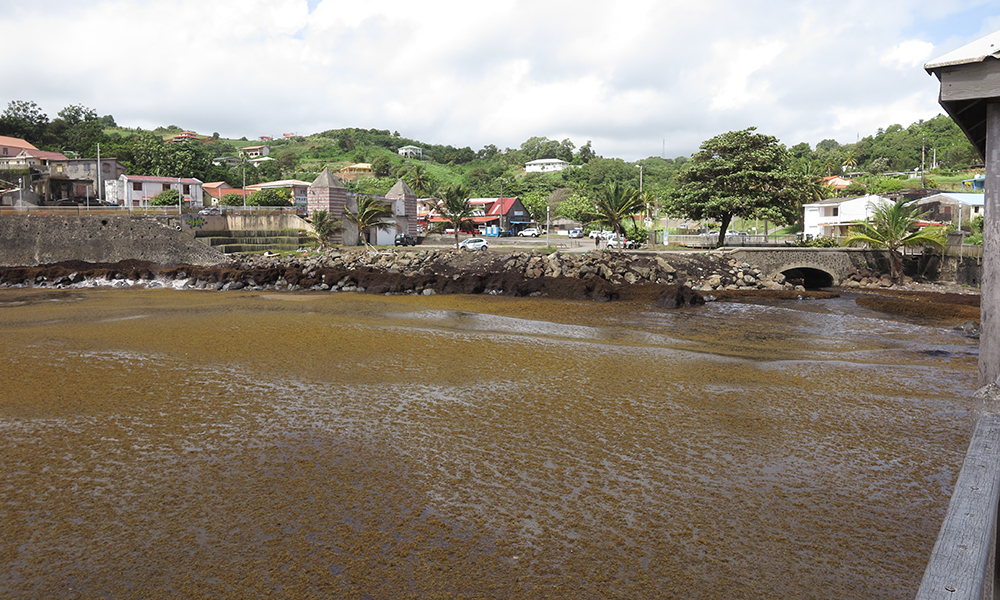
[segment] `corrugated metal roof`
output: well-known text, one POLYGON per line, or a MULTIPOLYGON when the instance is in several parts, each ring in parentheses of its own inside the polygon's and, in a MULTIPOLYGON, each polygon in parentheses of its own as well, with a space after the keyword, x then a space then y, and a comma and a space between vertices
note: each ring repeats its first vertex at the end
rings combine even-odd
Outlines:
POLYGON ((924 65, 925 70, 929 71, 948 66, 981 62, 988 57, 1000 58, 1000 30, 951 52, 924 65))

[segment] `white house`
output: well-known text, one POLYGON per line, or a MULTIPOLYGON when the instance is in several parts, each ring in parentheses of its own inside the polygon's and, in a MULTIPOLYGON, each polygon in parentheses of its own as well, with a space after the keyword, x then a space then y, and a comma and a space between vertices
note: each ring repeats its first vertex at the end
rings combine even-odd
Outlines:
POLYGON ((539 159, 525 163, 525 172, 529 173, 536 172, 551 172, 562 171, 571 165, 566 161, 558 159, 539 159))
POLYGON ((267 156, 269 153, 269 147, 264 145, 257 146, 248 146, 241 149, 241 152, 248 158, 259 158, 267 156))
POLYGON ((116 180, 105 181, 106 200, 122 205, 126 205, 137 208, 150 206, 150 200, 164 191, 171 189, 179 190, 186 206, 200 209, 203 205, 203 182, 195 178, 176 178, 152 176, 143 176, 123 174, 116 180))
POLYGON ((891 204, 892 200, 876 195, 868 195, 863 197, 845 198, 834 198, 804 205, 804 227, 803 231, 806 236, 819 237, 839 237, 848 235, 848 228, 856 221, 867 220, 873 213, 872 206, 885 203, 891 204))
POLYGON ((422 158, 422 149, 418 147, 411 145, 406 145, 398 149, 398 155, 407 158, 422 158))

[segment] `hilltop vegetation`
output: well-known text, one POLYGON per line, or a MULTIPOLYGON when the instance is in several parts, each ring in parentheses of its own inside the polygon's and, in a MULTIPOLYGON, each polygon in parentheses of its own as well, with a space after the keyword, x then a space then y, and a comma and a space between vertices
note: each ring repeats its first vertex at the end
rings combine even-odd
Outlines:
MULTIPOLYGON (((371 163, 375 176, 346 184, 356 192, 384 194, 400 177, 421 196, 436 196, 449 185, 463 185, 474 197, 519 196, 536 218, 544 219, 546 206, 552 207, 552 216, 562 215, 576 218, 593 206, 593 200, 608 182, 639 188, 639 184, 656 203, 675 193, 681 172, 689 167, 690 157, 651 157, 632 162, 598 155, 589 141, 578 149, 569 139, 560 141, 532 136, 517 148, 499 148, 491 143, 478 151, 403 137, 398 131, 348 128, 266 141, 272 161, 245 166, 246 184, 288 178, 310 181, 324 168, 337 169, 352 163, 371 163), (539 158, 561 158, 576 167, 553 173, 524 173, 523 164, 539 158), (403 159, 396 151, 407 144, 423 149, 421 159, 403 159)), ((213 165, 213 159, 238 156, 240 148, 264 143, 257 140, 220 138, 219 134, 201 134, 201 141, 169 142, 182 128, 172 125, 151 131, 118 126, 111 115, 100 117, 94 109, 78 105, 67 106, 51 121, 33 102, 11 101, 0 117, 0 135, 23 138, 44 150, 60 151, 70 156, 95 157, 99 143, 102 156, 118 158, 133 173, 177 177, 195 177, 203 181, 224 181, 238 188, 244 184, 244 165, 213 165)), ((980 160, 964 135, 949 117, 942 115, 907 126, 892 125, 852 144, 841 144, 829 138, 813 147, 803 142, 788 147, 792 168, 812 180, 831 174, 860 173, 854 177, 868 188, 854 188, 851 192, 891 192, 919 182, 891 174, 920 168, 923 148, 927 151, 926 166, 931 167, 936 153, 937 167, 930 172, 929 186, 949 187, 965 177, 960 172, 980 160)), ((816 195, 826 193, 817 186, 816 195)))

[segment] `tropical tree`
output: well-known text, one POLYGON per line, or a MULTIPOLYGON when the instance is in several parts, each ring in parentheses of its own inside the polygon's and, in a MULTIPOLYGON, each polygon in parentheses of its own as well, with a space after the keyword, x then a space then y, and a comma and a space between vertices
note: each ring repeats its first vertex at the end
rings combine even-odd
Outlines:
POLYGON ((180 201, 180 195, 177 189, 169 189, 163 191, 152 198, 149 202, 151 206, 177 206, 180 201))
POLYGON ((291 195, 289 190, 285 189, 264 188, 256 191, 249 195, 245 204, 255 206, 280 207, 292 206, 291 195))
POLYGON ((807 186, 802 185, 803 176, 790 168, 791 160, 788 150, 774 137, 756 133, 754 126, 744 130, 728 132, 707 140, 678 178, 680 185, 664 200, 665 207, 671 215, 683 215, 692 220, 710 219, 720 223, 718 245, 724 244, 726 231, 735 216, 748 219, 765 219, 780 223, 791 222, 797 218, 796 206, 801 203, 807 186))
POLYGON ((911 201, 901 199, 893 203, 885 202, 880 203, 868 202, 873 215, 866 221, 857 221, 844 241, 844 245, 854 246, 859 245, 867 245, 874 248, 885 248, 889 253, 892 280, 898 280, 902 273, 902 255, 898 249, 907 246, 931 246, 940 248, 946 245, 946 235, 945 228, 941 226, 930 226, 918 227, 917 222, 923 215, 916 206, 907 206, 911 201))
POLYGON ((425 195, 429 193, 429 189, 431 184, 431 179, 425 168, 421 165, 416 165, 410 171, 408 175, 409 181, 408 183, 413 190, 425 195))
POLYGON ((357 226, 359 235, 367 249, 370 245, 368 238, 370 229, 383 230, 387 229, 394 224, 383 220, 392 216, 392 206, 383 201, 370 196, 358 195, 356 199, 356 208, 353 212, 349 209, 345 211, 344 218, 348 221, 357 226))
POLYGON ((614 181, 606 184, 596 198, 595 209, 591 216, 590 222, 612 231, 621 238, 625 238, 625 220, 635 214, 643 211, 644 205, 641 197, 635 188, 614 181))
POLYGON ((342 222, 335 219, 332 214, 324 210, 318 210, 313 213, 312 220, 321 248, 324 248, 333 234, 342 229, 342 222))
POLYGON ((225 194, 221 197, 220 204, 227 206, 244 206, 245 202, 243 194, 229 193, 230 194, 225 194))
POLYGON ((468 191, 462 185, 451 185, 446 188, 442 194, 442 200, 441 215, 454 230, 456 246, 458 243, 460 230, 473 227, 472 217, 475 211, 468 202, 468 191))

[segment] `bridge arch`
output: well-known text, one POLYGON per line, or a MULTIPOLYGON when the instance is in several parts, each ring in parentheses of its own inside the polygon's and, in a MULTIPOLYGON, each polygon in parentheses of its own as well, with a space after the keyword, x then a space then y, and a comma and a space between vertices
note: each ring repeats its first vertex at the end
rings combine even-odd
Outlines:
POLYGON ((795 285, 801 285, 807 289, 815 289, 832 287, 838 282, 838 278, 834 274, 827 271, 814 265, 799 265, 780 268, 780 273, 784 276, 786 281, 795 285))

